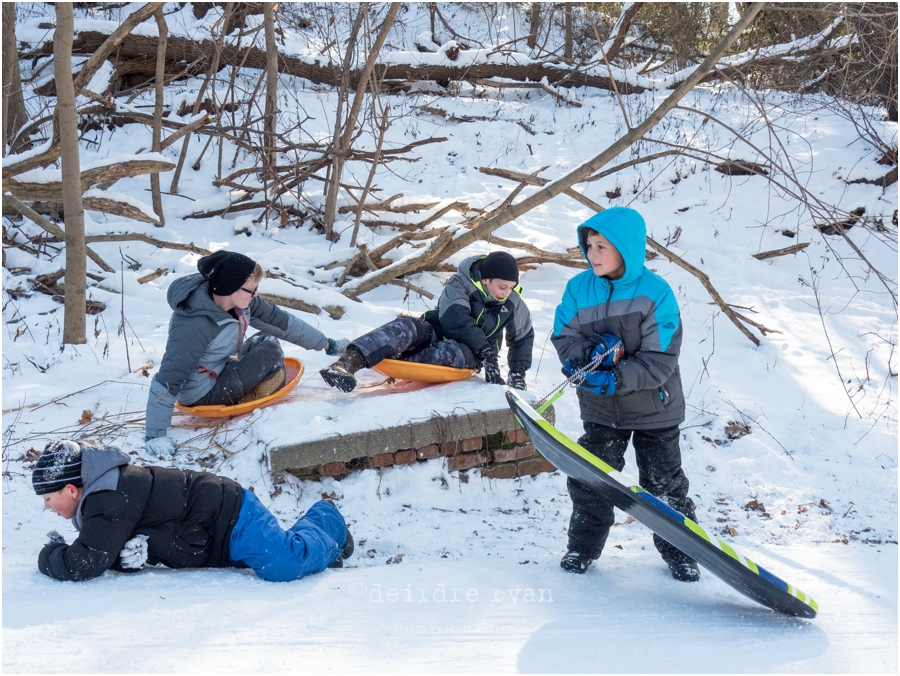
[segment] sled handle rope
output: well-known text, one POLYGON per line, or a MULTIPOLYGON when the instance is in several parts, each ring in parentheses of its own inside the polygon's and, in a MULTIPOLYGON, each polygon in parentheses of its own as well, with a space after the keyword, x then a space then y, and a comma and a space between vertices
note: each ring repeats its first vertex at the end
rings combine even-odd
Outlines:
POLYGON ((595 356, 592 360, 582 367, 574 371, 568 378, 546 395, 535 402, 534 410, 538 413, 542 413, 553 403, 563 395, 566 386, 571 385, 578 387, 583 383, 587 374, 595 372, 605 357, 612 353, 615 347, 614 346, 602 353, 595 356))

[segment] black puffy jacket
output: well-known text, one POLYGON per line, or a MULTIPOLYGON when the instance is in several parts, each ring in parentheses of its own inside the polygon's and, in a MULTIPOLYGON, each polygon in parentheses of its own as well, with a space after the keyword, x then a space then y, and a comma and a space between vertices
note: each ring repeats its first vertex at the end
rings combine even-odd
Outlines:
POLYGON ((229 538, 242 504, 242 487, 233 480, 209 473, 169 468, 125 466, 120 468, 115 490, 104 489, 91 492, 87 484, 78 515, 74 520, 80 527, 79 537, 71 544, 49 543, 40 552, 38 565, 41 572, 58 580, 78 581, 96 578, 111 568, 119 570, 119 554, 126 542, 138 534, 148 535, 148 564, 165 564, 169 568, 222 567, 229 564, 229 538))

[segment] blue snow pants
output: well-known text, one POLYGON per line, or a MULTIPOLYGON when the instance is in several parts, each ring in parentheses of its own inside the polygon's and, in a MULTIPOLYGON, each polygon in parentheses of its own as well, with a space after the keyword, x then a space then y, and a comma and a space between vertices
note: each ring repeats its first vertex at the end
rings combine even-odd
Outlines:
POLYGON ((253 492, 243 488, 243 500, 239 515, 230 537, 230 558, 233 564, 241 564, 254 570, 260 578, 270 581, 289 581, 324 570, 341 555, 347 532, 344 518, 333 504, 323 501, 316 502, 288 531, 283 530, 275 517, 262 504, 253 492))

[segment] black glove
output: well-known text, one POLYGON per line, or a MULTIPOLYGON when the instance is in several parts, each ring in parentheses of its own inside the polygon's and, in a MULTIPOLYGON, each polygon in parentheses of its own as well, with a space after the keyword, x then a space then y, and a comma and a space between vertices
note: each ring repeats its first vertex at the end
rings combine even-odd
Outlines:
POLYGON ((523 391, 527 390, 525 378, 525 371, 517 370, 509 371, 508 382, 510 387, 523 391))
POLYGON ((482 363, 493 360, 493 361, 497 361, 497 355, 492 346, 488 343, 483 347, 476 352, 475 353, 476 358, 482 363))
POLYGON ((498 361, 495 355, 492 358, 483 362, 483 364, 485 371, 485 382, 492 384, 504 385, 506 384, 501 375, 498 361))
POLYGON ((66 544, 65 538, 54 529, 47 533, 48 540, 48 544, 66 544))
POLYGON ((562 372, 567 378, 572 376, 574 372, 584 367, 587 363, 584 359, 575 357, 567 359, 562 369, 562 372))

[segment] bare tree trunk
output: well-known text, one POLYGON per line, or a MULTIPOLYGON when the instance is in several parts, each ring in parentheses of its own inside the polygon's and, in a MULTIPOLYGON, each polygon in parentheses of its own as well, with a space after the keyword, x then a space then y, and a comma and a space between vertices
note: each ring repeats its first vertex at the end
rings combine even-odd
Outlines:
POLYGON ((15 2, 3 3, 2 14, 2 59, 3 63, 2 74, 2 85, 3 89, 2 106, 3 142, 2 153, 5 157, 7 145, 27 121, 27 113, 24 103, 17 49, 15 30, 16 13, 15 2))
POLYGON ((624 3, 620 16, 613 28, 610 39, 612 43, 606 51, 606 60, 611 61, 618 55, 628 31, 638 12, 645 3, 643 2, 633 2, 629 3, 624 3))
POLYGON ((350 147, 358 116, 370 76, 373 70, 379 54, 402 3, 396 2, 391 4, 377 37, 368 57, 359 81, 354 99, 342 132, 339 139, 339 130, 337 124, 335 130, 335 152, 331 182, 326 200, 325 218, 326 228, 326 236, 332 237, 332 229, 336 211, 337 195, 341 177, 344 159, 350 147))
POLYGON ((565 27, 564 50, 564 57, 567 63, 571 63, 573 59, 573 19, 572 6, 570 3, 566 3, 565 8, 565 27))
POLYGON ((54 65, 60 133, 60 142, 65 228, 66 259, 65 278, 64 344, 84 344, 86 340, 86 251, 83 210, 75 97, 71 66, 72 44, 74 29, 73 9, 71 3, 56 3, 56 25, 54 39, 54 65))
MULTIPOLYGON (((155 80, 155 100, 154 119, 152 133, 152 151, 161 152, 161 129, 164 98, 165 64, 167 33, 167 24, 161 8, 155 14, 159 36, 155 80)), ((151 178, 151 188, 153 208, 159 222, 157 227, 163 227, 165 223, 162 204, 160 181, 159 173, 152 173, 151 178)))
POLYGON ((532 49, 536 47, 538 35, 540 27, 541 9, 541 2, 532 2, 529 10, 530 18, 530 25, 529 34, 526 43, 528 47, 532 49))
MULTIPOLYGON (((225 27, 228 23, 234 7, 235 2, 228 2, 225 7, 223 20, 221 25, 219 38, 216 44, 216 50, 205 80, 201 86, 196 100, 192 110, 192 116, 196 116, 203 99, 203 96, 210 81, 217 71, 225 35, 225 27)), ((179 181, 186 157, 191 136, 188 134, 184 140, 169 192, 177 194, 179 181)))
POLYGON ((267 173, 273 181, 276 177, 275 171, 276 159, 274 149, 276 145, 275 138, 277 116, 278 70, 278 50, 275 37, 274 22, 275 3, 268 2, 263 4, 267 61, 266 74, 266 93, 264 119, 264 136, 263 143, 265 150, 263 154, 264 164, 268 169, 267 173))

